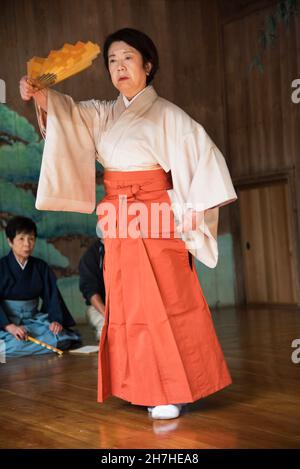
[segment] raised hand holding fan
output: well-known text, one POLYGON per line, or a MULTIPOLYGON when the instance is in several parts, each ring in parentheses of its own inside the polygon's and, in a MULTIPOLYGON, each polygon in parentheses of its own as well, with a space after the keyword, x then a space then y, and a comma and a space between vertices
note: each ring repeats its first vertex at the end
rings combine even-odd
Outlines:
POLYGON ((100 46, 89 41, 85 43, 79 41, 74 45, 66 43, 61 49, 51 51, 47 58, 34 57, 27 62, 27 80, 34 86, 40 89, 53 85, 71 76, 76 74, 89 67, 100 52, 100 46))

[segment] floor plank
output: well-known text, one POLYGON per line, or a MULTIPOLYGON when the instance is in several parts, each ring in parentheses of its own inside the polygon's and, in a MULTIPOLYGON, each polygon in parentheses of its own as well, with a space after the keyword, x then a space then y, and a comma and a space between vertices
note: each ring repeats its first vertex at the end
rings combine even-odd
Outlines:
MULTIPOLYGON (((227 308, 212 313, 218 335, 232 375, 233 383, 230 387, 187 406, 179 419, 168 421, 152 421, 144 407, 132 405, 113 396, 101 405, 96 402, 97 380, 97 355, 77 356, 66 354, 62 357, 51 355, 27 357, 19 359, 8 359, 6 364, 0 364, 0 448, 16 448, 154 448, 161 449, 184 448, 188 449, 241 448, 300 448, 300 394, 299 365, 292 363, 291 357, 292 351, 291 343, 300 333, 300 311, 233 309, 227 308)), ((83 326, 83 333, 91 344, 90 330, 83 326)))

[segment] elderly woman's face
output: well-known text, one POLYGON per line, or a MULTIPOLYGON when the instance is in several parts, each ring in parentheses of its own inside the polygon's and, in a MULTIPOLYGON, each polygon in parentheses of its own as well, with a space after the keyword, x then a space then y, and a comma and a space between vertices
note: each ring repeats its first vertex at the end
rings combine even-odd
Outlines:
POLYGON ((8 240, 8 243, 11 248, 13 252, 18 258, 23 259, 27 259, 32 253, 35 246, 35 242, 36 240, 34 233, 27 233, 21 232, 16 234, 12 241, 8 240))
POLYGON ((128 98, 132 98, 134 96, 146 86, 147 72, 150 72, 151 68, 151 63, 148 63, 143 66, 143 57, 139 51, 125 42, 121 41, 117 41, 112 43, 108 51, 108 60, 109 70, 112 82, 115 87, 128 98))

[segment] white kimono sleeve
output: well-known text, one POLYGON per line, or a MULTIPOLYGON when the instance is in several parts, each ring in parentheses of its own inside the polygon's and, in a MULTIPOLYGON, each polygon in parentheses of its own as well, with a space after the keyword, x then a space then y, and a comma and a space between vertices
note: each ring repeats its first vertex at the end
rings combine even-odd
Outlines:
POLYGON ((36 208, 42 210, 69 211, 88 213, 92 213, 95 207, 96 151, 95 142, 101 129, 101 124, 104 120, 105 102, 92 100, 77 103, 69 96, 48 88, 47 114, 36 104, 37 117, 41 133, 45 141, 36 201, 36 208))
POLYGON ((218 260, 218 248, 217 239, 219 208, 236 200, 237 196, 223 155, 210 138, 203 127, 193 120, 193 127, 191 131, 183 135, 176 156, 170 159, 174 193, 174 200, 179 208, 176 213, 181 222, 183 214, 189 209, 195 210, 202 213, 202 220, 196 230, 181 234, 189 251, 202 263, 211 268, 216 267, 218 260))

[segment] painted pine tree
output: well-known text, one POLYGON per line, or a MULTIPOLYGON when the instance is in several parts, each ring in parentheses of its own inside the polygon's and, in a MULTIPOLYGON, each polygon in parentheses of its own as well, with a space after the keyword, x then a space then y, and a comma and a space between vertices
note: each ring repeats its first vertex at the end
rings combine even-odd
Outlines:
MULTIPOLYGON (((80 257, 96 235, 96 213, 91 215, 67 212, 40 211, 35 208, 35 199, 44 143, 34 128, 27 119, 19 115, 6 105, 0 104, 0 253, 1 257, 9 251, 4 230, 8 220, 13 216, 18 215, 28 216, 37 223, 38 235, 34 256, 42 258, 52 267, 59 279, 58 284, 66 302, 77 320, 84 320, 84 312, 85 306, 78 287, 78 265, 80 257)), ((100 164, 97 173, 100 184, 97 184, 97 200, 101 199, 104 193, 101 181, 101 169, 100 164)))

